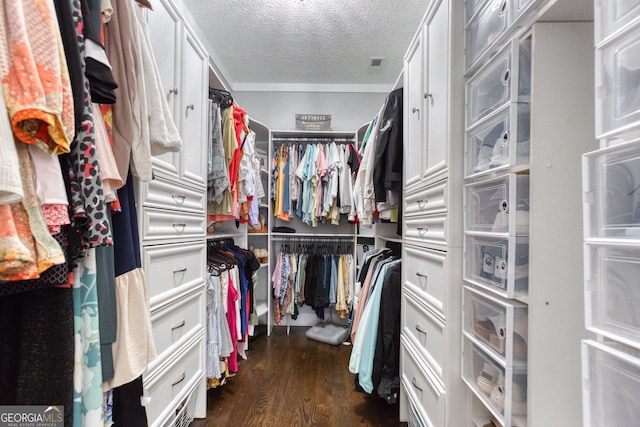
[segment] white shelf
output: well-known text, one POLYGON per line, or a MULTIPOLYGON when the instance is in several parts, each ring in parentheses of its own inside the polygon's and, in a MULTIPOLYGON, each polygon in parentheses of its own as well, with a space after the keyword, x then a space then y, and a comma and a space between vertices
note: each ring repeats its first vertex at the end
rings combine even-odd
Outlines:
POLYGON ((282 233, 272 232, 271 235, 277 237, 307 237, 328 238, 326 237, 333 238, 331 237, 340 238, 351 238, 355 239, 355 234, 325 234, 303 233, 282 233))
POLYGON ((399 243, 402 243, 402 238, 400 237, 395 237, 378 235, 374 237, 387 241, 399 243))
POLYGON ((237 237, 244 236, 244 232, 238 231, 240 232, 234 233, 224 233, 211 235, 207 235, 207 240, 213 240, 227 238, 232 238, 237 237))
POLYGON ((248 237, 253 236, 266 236, 270 233, 267 232, 264 232, 256 233, 248 232, 247 235, 248 237))

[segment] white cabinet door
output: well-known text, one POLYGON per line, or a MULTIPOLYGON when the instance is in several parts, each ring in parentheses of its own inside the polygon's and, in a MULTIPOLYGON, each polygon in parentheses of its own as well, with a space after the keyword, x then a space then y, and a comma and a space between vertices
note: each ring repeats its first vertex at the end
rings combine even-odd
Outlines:
MULTIPOLYGON (((177 125, 179 126, 179 118, 180 68, 181 61, 179 48, 182 37, 183 24, 177 11, 169 0, 160 0, 156 5, 153 12, 148 14, 148 23, 152 48, 158 67, 163 91, 177 125)), ((152 157, 154 169, 175 179, 179 178, 179 153, 168 153, 152 157)))
POLYGON ((422 170, 424 180, 441 179, 447 170, 447 150, 449 135, 447 130, 449 122, 448 117, 448 93, 449 51, 448 47, 449 27, 449 2, 443 0, 427 21, 423 31, 425 38, 424 42, 426 46, 425 89, 423 94, 425 111, 424 123, 426 136, 423 149, 422 170))
POLYGON ((183 45, 182 77, 183 76, 181 112, 181 135, 183 140, 182 165, 182 178, 184 182, 199 187, 206 187, 206 146, 207 124, 208 68, 207 55, 190 32, 186 30, 183 45))
POLYGON ((424 49, 422 33, 419 33, 405 58, 404 77, 404 90, 403 94, 404 100, 405 142, 405 153, 404 178, 406 187, 411 187, 420 182, 422 169, 423 135, 423 98, 424 62, 423 48, 424 49))

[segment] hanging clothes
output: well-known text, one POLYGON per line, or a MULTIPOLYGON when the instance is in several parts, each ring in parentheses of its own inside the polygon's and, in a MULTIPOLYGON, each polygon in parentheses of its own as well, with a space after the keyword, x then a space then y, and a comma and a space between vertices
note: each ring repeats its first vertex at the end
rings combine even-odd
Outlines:
POLYGON ((357 301, 357 308, 354 313, 351 336, 353 345, 349 365, 350 372, 357 374, 356 383, 361 390, 371 394, 374 390, 389 403, 395 403, 399 390, 400 309, 401 303, 401 291, 400 260, 388 249, 375 249, 364 254, 358 282, 362 285, 357 301))

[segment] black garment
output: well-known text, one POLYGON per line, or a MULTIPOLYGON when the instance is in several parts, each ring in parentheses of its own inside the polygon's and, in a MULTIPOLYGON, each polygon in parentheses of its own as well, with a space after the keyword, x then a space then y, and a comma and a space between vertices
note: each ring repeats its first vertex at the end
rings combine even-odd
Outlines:
POLYGON ((113 389, 113 426, 118 427, 148 427, 147 417, 145 408, 141 404, 141 398, 143 395, 143 387, 142 376, 128 383, 113 389))
POLYGON ((135 269, 141 268, 141 261, 138 226, 133 180, 129 171, 125 186, 118 190, 119 200, 123 211, 112 216, 112 231, 115 256, 115 277, 119 276, 135 269))
POLYGON ((54 288, 26 292, 0 297, 0 324, 5 325, 0 330, 0 405, 64 405, 65 426, 71 427, 73 416, 73 382, 74 334, 73 292, 71 288, 54 288))
POLYGON ((74 105, 75 131, 78 133, 83 122, 84 108, 83 60, 81 57, 78 42, 76 28, 73 18, 73 13, 72 2, 68 1, 55 1, 54 3, 58 20, 58 23, 68 68, 73 97, 74 105))
POLYGON ((403 144, 403 131, 402 133, 403 121, 402 109, 403 101, 403 89, 401 88, 393 91, 388 95, 385 104, 385 108, 381 120, 375 155, 375 164, 373 172, 373 183, 376 202, 382 202, 386 201, 386 190, 402 190, 403 144))
POLYGON ((401 291, 401 269, 400 265, 394 265, 388 269, 384 279, 381 297, 378 329, 374 359, 372 376, 373 388, 377 390, 382 378, 391 381, 399 376, 400 329, 401 291))
MULTIPOLYGON (((114 79, 111 69, 105 64, 85 55, 85 61, 86 65, 85 74, 89 82, 92 102, 102 104, 111 104, 116 103, 115 90, 118 86, 114 79)), ((96 26, 91 18, 90 6, 87 0, 81 0, 81 4, 83 17, 87 17, 83 22, 83 35, 86 40, 90 40, 104 50, 104 48, 101 42, 99 30, 100 26, 96 26)))

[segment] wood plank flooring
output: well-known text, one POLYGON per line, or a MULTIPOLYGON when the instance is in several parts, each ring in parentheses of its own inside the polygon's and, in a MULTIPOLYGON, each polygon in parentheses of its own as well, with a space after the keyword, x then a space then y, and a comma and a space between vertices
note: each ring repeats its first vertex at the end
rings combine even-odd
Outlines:
POLYGON ((377 396, 354 391, 354 375, 347 370, 352 346, 333 346, 308 339, 304 334, 306 327, 292 327, 290 335, 286 335, 286 327, 276 327, 270 338, 263 334, 251 339, 247 359, 239 361, 239 372, 222 387, 208 391, 207 420, 196 420, 192 427, 220 426, 398 426, 407 424, 399 422, 399 405, 390 405, 377 396))

